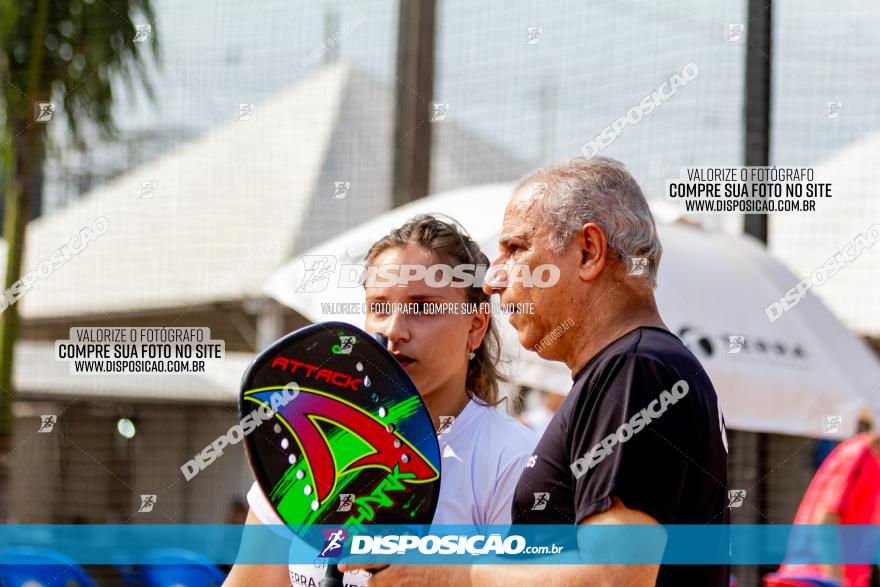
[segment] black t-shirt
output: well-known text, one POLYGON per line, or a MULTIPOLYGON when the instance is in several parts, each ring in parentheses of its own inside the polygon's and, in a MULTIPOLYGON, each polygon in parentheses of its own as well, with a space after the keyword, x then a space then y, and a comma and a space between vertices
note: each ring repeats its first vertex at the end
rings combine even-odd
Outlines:
MULTIPOLYGON (((725 524, 730 521, 727 506, 727 439, 715 391, 701 364, 677 337, 663 329, 642 326, 616 339, 592 358, 574 378, 574 385, 558 413, 554 416, 522 473, 515 492, 512 508, 513 524, 574 524, 609 509, 615 496, 628 508, 644 512, 663 524, 725 524)), ((728 586, 730 568, 726 565, 685 566, 661 565, 657 586, 728 586)))

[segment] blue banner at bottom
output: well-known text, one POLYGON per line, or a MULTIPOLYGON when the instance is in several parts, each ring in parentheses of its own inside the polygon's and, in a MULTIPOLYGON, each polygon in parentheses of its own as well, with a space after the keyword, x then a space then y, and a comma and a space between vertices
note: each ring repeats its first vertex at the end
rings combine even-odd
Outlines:
POLYGON ((0 564, 16 561, 10 553, 32 550, 57 552, 76 563, 91 565, 120 565, 157 564, 153 554, 158 549, 180 549, 215 564, 294 564, 322 562, 413 564, 451 564, 474 563, 501 564, 758 564, 880 564, 880 526, 788 525, 701 525, 639 526, 631 525, 549 526, 527 525, 501 526, 446 525, 424 526, 370 526, 358 529, 324 526, 300 527, 248 525, 0 525, 0 564))

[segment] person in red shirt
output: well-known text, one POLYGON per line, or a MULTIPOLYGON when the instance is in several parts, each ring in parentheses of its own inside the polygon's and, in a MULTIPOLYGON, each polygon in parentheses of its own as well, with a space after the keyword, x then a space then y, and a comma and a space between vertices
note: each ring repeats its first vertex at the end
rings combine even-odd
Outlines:
MULTIPOLYGON (((880 431, 875 427, 872 432, 859 434, 837 446, 819 468, 810 484, 798 509, 794 524, 880 524, 880 431)), ((851 565, 783 564, 778 571, 779 576, 817 577, 836 580, 846 587, 869 587, 871 578, 871 565, 851 565)))

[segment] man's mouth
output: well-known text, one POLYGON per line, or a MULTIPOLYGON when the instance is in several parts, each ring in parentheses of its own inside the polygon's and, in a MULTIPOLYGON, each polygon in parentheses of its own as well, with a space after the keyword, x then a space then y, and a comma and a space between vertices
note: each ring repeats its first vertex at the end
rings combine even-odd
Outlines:
POLYGON ((404 368, 416 361, 414 359, 408 356, 401 353, 392 353, 395 358, 404 368))

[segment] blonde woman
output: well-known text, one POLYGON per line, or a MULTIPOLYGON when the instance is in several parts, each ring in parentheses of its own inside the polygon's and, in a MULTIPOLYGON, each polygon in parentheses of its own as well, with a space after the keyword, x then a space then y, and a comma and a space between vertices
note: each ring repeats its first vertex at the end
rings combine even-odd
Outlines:
MULTIPOLYGON (((367 306, 366 331, 387 335, 389 349, 414 381, 434 421, 443 461, 440 495, 433 522, 437 524, 510 524, 513 490, 538 438, 531 431, 495 408, 498 398, 500 341, 490 312, 394 313, 388 310, 398 304, 453 304, 457 308, 487 308, 490 297, 476 284, 466 287, 428 285, 424 280, 411 280, 404 286, 367 283, 365 289, 367 306)), ((459 225, 428 215, 419 215, 373 244, 366 257, 367 267, 414 265, 429 267, 435 264, 489 266, 488 259, 459 225)), ((256 581, 266 585, 318 586, 325 570, 314 565, 235 565, 224 586, 243 587, 256 581)), ((250 508, 247 523, 281 524, 281 522, 256 483, 248 494, 250 508)), ((356 570, 344 576, 345 586, 364 586, 368 573, 356 570)))

